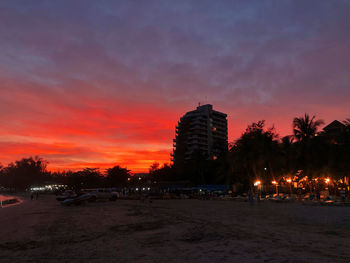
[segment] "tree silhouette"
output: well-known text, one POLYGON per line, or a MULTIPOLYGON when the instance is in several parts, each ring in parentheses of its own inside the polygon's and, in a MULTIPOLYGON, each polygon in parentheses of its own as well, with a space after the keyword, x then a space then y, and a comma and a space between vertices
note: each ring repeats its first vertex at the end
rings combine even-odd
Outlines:
POLYGON ((165 163, 161 168, 159 164, 159 163, 156 162, 152 164, 149 169, 149 176, 151 181, 155 181, 157 182, 174 180, 174 169, 170 165, 165 163))
POLYGON ((155 163, 152 163, 149 169, 149 174, 153 174, 155 171, 159 170, 160 166, 161 165, 157 162, 153 162, 155 163))
POLYGON ((37 156, 33 157, 25 158, 10 164, 6 167, 2 169, 1 184, 6 187, 20 190, 24 190, 32 185, 38 184, 42 184, 47 178, 46 168, 48 162, 41 158, 37 156))
POLYGON ((317 133, 317 128, 323 124, 324 124, 323 120, 315 120, 315 116, 310 117, 307 113, 302 117, 295 117, 293 121, 293 130, 295 138, 299 141, 305 141, 310 139, 314 137, 317 133))
POLYGON ((242 135, 231 147, 230 152, 232 157, 233 175, 235 177, 234 181, 246 184, 252 184, 254 180, 258 178, 267 182, 274 176, 278 166, 276 164, 276 157, 278 154, 278 140, 277 142, 278 135, 275 133, 274 128, 265 129, 265 121, 258 121, 257 123, 253 123, 247 127, 246 131, 242 135))
POLYGON ((131 171, 126 168, 123 168, 118 165, 117 165, 112 168, 107 169, 106 172, 108 185, 112 187, 121 187, 126 185, 128 181, 128 177, 129 179, 131 175, 130 173, 131 171))
MULTIPOLYGON (((293 130, 294 136, 298 143, 296 146, 298 154, 298 158, 297 158, 299 169, 303 170, 305 175, 307 175, 310 180, 320 167, 316 166, 314 161, 318 158, 317 155, 322 153, 320 151, 316 150, 319 145, 315 144, 316 140, 312 140, 316 137, 319 126, 320 126, 324 123, 323 120, 315 120, 315 116, 310 117, 307 113, 302 117, 297 117, 293 119, 293 130)), ((321 139, 316 141, 321 142, 321 139)))
POLYGON ((72 188, 77 190, 90 188, 94 188, 103 186, 104 180, 104 178, 98 168, 85 168, 85 169, 78 171, 74 172, 70 171, 66 173, 66 182, 68 186, 72 188))

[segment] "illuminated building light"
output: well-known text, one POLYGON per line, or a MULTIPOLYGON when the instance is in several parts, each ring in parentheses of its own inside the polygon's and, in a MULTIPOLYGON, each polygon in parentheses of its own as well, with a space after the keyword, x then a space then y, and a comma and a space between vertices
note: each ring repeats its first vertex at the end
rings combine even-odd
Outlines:
POLYGON ((213 158, 213 154, 218 155, 224 152, 228 145, 227 138, 227 114, 213 110, 213 106, 209 104, 204 105, 199 105, 196 110, 190 111, 181 117, 176 130, 176 138, 174 139, 172 161, 174 162, 193 159, 192 153, 195 148, 202 154, 208 154, 210 158, 216 160, 213 158), (211 118, 213 114, 216 118, 211 118), (216 143, 216 141, 220 141, 220 143, 216 143))

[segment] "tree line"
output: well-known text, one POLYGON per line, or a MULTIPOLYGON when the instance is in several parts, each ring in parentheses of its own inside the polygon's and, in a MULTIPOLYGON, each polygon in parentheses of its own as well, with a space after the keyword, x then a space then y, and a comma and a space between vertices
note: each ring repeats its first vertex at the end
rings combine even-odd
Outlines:
POLYGON ((39 157, 24 158, 5 167, 0 165, 0 186, 13 189, 24 190, 31 186, 52 182, 63 184, 75 189, 99 187, 123 187, 138 183, 140 179, 144 182, 179 181, 188 181, 193 184, 239 184, 248 189, 257 178, 264 184, 269 184, 273 181, 280 181, 287 177, 314 179, 320 177, 329 177, 338 180, 350 175, 350 119, 343 121, 344 129, 335 134, 320 133, 319 128, 324 122, 306 114, 304 116, 293 118, 293 135, 281 138, 276 132, 274 127, 266 127, 264 120, 249 125, 237 141, 230 143, 228 151, 214 160, 196 151, 192 153, 192 157, 188 162, 176 165, 153 163, 149 169, 148 178, 138 178, 132 176, 131 171, 118 165, 101 172, 99 168, 87 168, 77 171, 53 172, 47 171, 47 161, 39 157))
POLYGON ((260 180, 262 184, 269 184, 273 181, 277 183, 286 178, 293 178, 297 181, 306 178, 310 181, 314 179, 329 177, 339 181, 350 174, 350 119, 343 121, 343 128, 335 133, 319 132, 319 128, 324 122, 315 118, 317 117, 306 115, 294 118, 292 123, 293 135, 281 137, 277 134, 274 127, 266 127, 264 120, 253 123, 248 126, 239 139, 229 144, 229 150, 216 160, 212 160, 198 152, 193 152, 191 160, 186 163, 171 167, 167 165, 150 170, 151 174, 178 180, 189 180, 195 184, 239 184, 248 189, 256 180, 260 180))
POLYGON ((0 166, 0 186, 15 190, 26 190, 32 186, 39 186, 47 184, 58 184, 67 185, 69 188, 78 190, 78 189, 102 187, 121 187, 126 186, 129 178, 131 178, 131 171, 118 165, 117 165, 102 172, 97 168, 87 168, 77 171, 73 171, 53 172, 47 171, 47 166, 48 162, 37 156, 22 159, 14 162, 5 167, 0 166))

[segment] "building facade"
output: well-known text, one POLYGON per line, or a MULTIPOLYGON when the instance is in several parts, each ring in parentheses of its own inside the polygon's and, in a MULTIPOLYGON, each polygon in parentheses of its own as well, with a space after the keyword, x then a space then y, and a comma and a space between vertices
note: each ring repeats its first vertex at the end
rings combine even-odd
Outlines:
POLYGON ((346 136, 347 126, 339 121, 338 120, 334 120, 334 121, 324 127, 322 132, 316 134, 325 137, 329 141, 332 143, 338 144, 342 144, 346 143, 346 136))
POLYGON ((228 150, 227 116, 228 115, 214 110, 211 104, 205 104, 207 105, 198 106, 196 110, 191 111, 182 116, 179 121, 175 131, 175 138, 173 141, 173 147, 172 160, 174 164, 179 163, 183 163, 192 159, 195 158, 194 156, 199 154, 207 159, 215 159, 217 158, 228 150))

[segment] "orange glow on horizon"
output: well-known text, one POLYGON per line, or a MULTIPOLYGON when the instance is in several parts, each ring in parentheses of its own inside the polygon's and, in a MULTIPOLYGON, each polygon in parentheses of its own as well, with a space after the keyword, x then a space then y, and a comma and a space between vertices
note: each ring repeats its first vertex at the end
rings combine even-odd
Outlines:
MULTIPOLYGON (((16 83, 0 78, 5 83, 14 84, 2 93, 3 97, 8 99, 11 104, 11 97, 16 97, 6 114, 2 114, 2 124, 0 128, 0 163, 4 166, 19 159, 37 155, 48 161, 48 171, 76 170, 88 167, 105 169, 117 165, 126 167, 134 172, 147 172, 153 161, 161 164, 170 163, 170 154, 172 150, 172 141, 175 135, 175 126, 180 117, 187 111, 196 107, 183 104, 159 105, 144 102, 116 99, 89 95, 79 92, 68 97, 60 94, 38 94, 21 91, 17 91, 13 94, 10 90, 16 90, 16 85, 26 85, 20 82, 16 83)), ((235 109, 233 114, 229 109, 213 103, 214 109, 228 114, 228 132, 229 142, 233 142, 243 133, 247 125, 262 118, 240 109, 235 109)), ((276 125, 277 132, 282 131, 282 136, 292 132, 291 126, 292 114, 289 119, 276 116, 282 123, 276 125)), ((271 126, 267 121, 267 127, 271 126)))
MULTIPOLYGON (((176 124, 185 113, 196 109, 198 104, 212 104, 214 110, 227 114, 229 143, 233 144, 253 122, 265 120, 266 129, 273 127, 280 138, 293 134, 292 120, 307 113, 328 124, 335 120, 343 121, 349 118, 350 108, 349 70, 350 52, 348 26, 350 19, 348 1, 324 1, 328 4, 288 3, 275 4, 271 9, 269 1, 237 1, 232 8, 231 1, 224 1, 219 5, 214 1, 208 1, 199 8, 197 2, 162 1, 161 6, 157 3, 138 4, 133 1, 104 1, 103 5, 95 1, 84 1, 83 6, 69 1, 26 1, 25 5, 19 1, 3 0, 0 4, 0 121, 0 165, 4 166, 23 158, 38 156, 48 161, 48 171, 76 170, 88 167, 105 169, 118 164, 135 172, 147 172, 152 162, 170 163, 176 124), (312 4, 312 13, 296 12, 309 9, 312 4)), ((212 127, 212 133, 220 133, 222 127, 212 127)), ((279 183, 286 183, 287 174, 279 183)), ((260 179, 262 184, 271 182, 260 179)))

